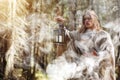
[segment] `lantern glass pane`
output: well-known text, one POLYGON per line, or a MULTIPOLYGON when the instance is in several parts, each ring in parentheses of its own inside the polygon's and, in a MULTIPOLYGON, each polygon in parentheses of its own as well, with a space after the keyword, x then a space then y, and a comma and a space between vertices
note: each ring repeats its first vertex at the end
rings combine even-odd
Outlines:
POLYGON ((63 38, 62 37, 64 36, 60 35, 59 36, 59 42, 63 42, 63 38))

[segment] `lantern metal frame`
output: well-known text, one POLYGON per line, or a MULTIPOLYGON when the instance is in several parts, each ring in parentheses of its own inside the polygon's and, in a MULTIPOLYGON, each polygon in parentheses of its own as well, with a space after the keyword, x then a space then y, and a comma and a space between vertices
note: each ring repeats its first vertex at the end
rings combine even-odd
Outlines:
POLYGON ((59 28, 55 29, 54 32, 54 43, 58 43, 63 44, 65 43, 65 31, 62 25, 59 25, 59 28))

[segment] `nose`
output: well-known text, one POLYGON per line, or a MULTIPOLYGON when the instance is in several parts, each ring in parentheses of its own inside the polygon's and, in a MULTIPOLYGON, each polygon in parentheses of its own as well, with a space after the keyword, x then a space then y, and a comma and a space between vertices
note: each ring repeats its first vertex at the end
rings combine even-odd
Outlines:
POLYGON ((86 19, 85 18, 85 22, 88 22, 90 20, 86 19))
POLYGON ((88 23, 90 21, 87 19, 86 18, 85 23, 88 23))

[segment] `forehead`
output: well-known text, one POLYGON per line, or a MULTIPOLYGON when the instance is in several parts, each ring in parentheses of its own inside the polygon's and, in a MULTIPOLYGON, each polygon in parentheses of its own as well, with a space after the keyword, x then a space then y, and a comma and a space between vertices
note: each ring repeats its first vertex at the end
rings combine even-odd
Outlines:
POLYGON ((82 17, 85 18, 90 18, 92 17, 88 14, 86 14, 82 17))

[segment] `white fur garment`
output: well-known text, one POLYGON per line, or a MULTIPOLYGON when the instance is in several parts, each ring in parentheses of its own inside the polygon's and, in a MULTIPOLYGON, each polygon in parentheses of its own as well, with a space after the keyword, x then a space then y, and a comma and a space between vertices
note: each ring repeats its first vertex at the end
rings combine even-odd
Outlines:
POLYGON ((112 44, 111 39, 108 33, 102 30, 98 31, 94 30, 87 30, 86 32, 82 33, 80 33, 77 31, 70 32, 70 35, 72 39, 69 44, 68 48, 63 54, 63 55, 54 60, 54 61, 47 66, 47 70, 46 71, 48 75, 49 80, 115 80, 115 74, 114 70, 115 70, 114 52, 114 48, 112 44), (91 54, 94 50, 95 52, 96 50, 97 56, 95 56, 91 54))

